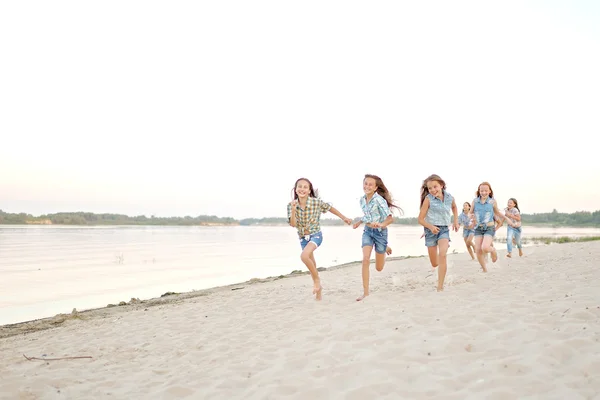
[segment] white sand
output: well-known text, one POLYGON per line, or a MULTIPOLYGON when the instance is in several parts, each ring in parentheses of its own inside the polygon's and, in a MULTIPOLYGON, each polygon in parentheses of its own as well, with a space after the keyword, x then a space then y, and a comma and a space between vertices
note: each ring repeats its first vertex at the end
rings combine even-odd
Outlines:
MULTIPOLYGON (((69 319, 57 328, 0 339, 0 398, 5 399, 175 399, 180 398, 203 399, 410 399, 433 398, 458 399, 600 399, 600 270, 600 241, 526 248, 526 257, 507 260, 503 256, 487 275, 479 272, 479 265, 464 254, 450 256, 448 284, 444 293, 436 293, 433 277, 426 278, 431 269, 426 258, 389 262, 382 273, 372 271, 372 295, 363 302, 353 300, 361 292, 360 265, 323 272, 324 300, 319 303, 312 299, 310 278, 305 276, 245 285, 243 290, 218 289, 208 295, 152 306, 142 304, 100 310, 80 315, 81 319, 69 319), (50 361, 27 361, 22 354, 32 357, 90 356, 94 358, 50 361)), ((14 331, 19 327, 4 328, 4 334, 14 331)))

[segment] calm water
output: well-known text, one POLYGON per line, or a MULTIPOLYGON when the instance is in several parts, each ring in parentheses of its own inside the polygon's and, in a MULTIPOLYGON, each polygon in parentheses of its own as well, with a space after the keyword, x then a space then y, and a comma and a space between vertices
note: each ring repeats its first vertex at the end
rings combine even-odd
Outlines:
MULTIPOLYGON (((249 279, 286 274, 293 270, 305 268, 299 259, 300 249, 295 229, 288 227, 132 227, 8 226, 0 226, 0 324, 13 323, 70 312, 74 308, 81 310, 105 306, 110 303, 129 300, 133 297, 143 299, 157 297, 168 291, 180 292, 195 290, 244 281, 249 279)), ((324 245, 315 253, 318 266, 327 267, 361 259, 361 228, 324 226, 324 245)), ((419 226, 390 226, 389 241, 394 251, 394 256, 427 254, 419 226)), ((585 236, 600 235, 600 229, 576 228, 542 228, 524 227, 524 236, 585 236)), ((461 233, 452 233, 451 251, 463 252, 465 248, 461 233)), ((505 236, 507 230, 503 227, 498 237, 505 236)))

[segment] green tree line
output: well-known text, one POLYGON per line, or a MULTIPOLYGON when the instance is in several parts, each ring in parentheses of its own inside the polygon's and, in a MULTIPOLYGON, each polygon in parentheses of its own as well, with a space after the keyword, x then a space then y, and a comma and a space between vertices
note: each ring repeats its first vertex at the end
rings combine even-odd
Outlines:
MULTIPOLYGON (((48 224, 71 225, 174 225, 187 226, 210 225, 240 225, 244 226, 257 225, 287 225, 287 218, 276 217, 264 218, 248 218, 239 220, 229 217, 220 217, 209 215, 201 215, 194 217, 189 216, 181 217, 129 216, 121 214, 112 214, 108 213, 98 214, 87 212, 66 212, 36 216, 24 213, 6 213, 0 209, 0 224, 48 224)), ((522 214, 523 225, 533 225, 540 224, 558 226, 565 226, 600 227, 600 210, 592 212, 582 211, 571 213, 562 213, 554 210, 550 213, 522 214)), ((394 223, 401 225, 418 225, 417 218, 394 218, 394 223)), ((342 221, 336 218, 324 218, 320 220, 323 225, 343 225, 342 221)))

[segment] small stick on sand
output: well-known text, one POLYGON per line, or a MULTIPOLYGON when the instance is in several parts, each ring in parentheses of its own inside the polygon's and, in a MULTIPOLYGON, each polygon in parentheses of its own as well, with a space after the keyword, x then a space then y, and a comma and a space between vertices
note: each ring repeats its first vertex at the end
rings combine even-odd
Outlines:
POLYGON ((91 359, 93 357, 91 356, 75 356, 71 357, 51 358, 45 358, 29 357, 24 354, 22 355, 29 361, 34 360, 53 361, 57 360, 76 359, 82 359, 87 358, 91 359))

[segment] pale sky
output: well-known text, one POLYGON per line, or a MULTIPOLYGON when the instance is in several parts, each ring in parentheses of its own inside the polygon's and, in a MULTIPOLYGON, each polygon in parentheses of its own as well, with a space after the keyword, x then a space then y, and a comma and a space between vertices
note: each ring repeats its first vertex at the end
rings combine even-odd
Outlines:
POLYGON ((233 218, 284 216, 294 181, 302 175, 312 180, 324 199, 350 217, 360 216, 359 200, 364 173, 379 174, 409 218, 418 215, 420 182, 431 173, 440 174, 459 203, 471 201, 480 181, 489 180, 500 204, 516 196, 524 213, 600 209, 600 167, 596 142, 600 129, 600 1, 507 1, 503 2, 395 1, 364 2, 348 1, 74 1, 7 1, 0 4, 0 209, 9 212, 43 213, 81 211, 172 216, 207 214, 233 218))

